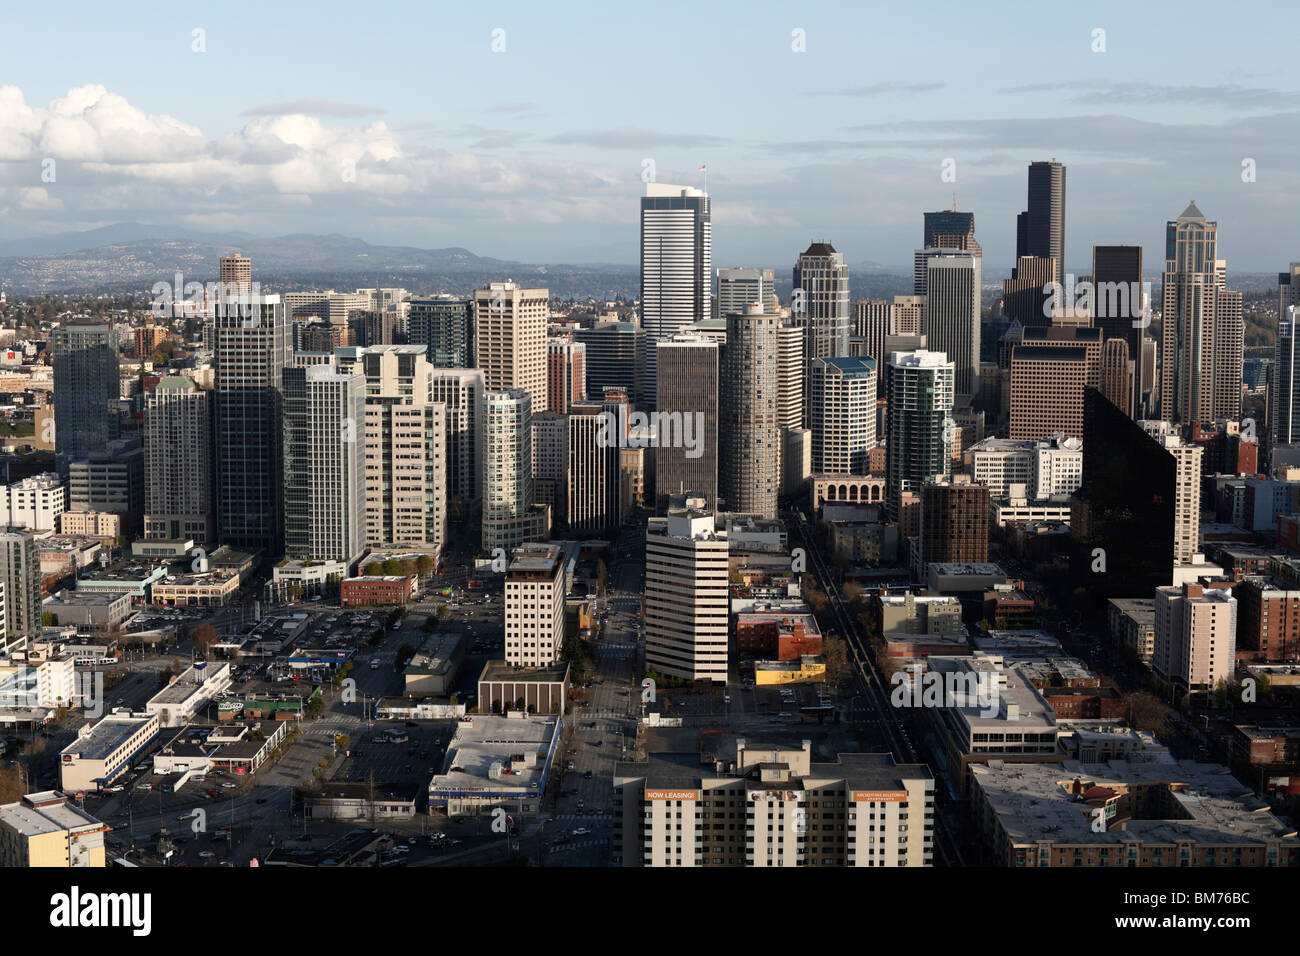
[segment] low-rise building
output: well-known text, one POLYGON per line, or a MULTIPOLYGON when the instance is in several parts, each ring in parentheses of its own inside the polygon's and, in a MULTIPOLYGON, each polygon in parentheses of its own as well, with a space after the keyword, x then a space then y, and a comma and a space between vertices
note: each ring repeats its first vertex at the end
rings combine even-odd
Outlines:
POLYGON ((197 662, 188 668, 165 688, 157 693, 146 705, 146 712, 157 716, 162 727, 180 727, 189 723, 206 709, 207 705, 231 685, 231 668, 227 662, 197 662))
POLYGON ((61 751, 59 762, 61 790, 70 794, 103 789, 126 772, 132 761, 148 747, 160 731, 160 721, 156 715, 118 713, 106 716, 96 723, 84 725, 75 740, 61 751))
POLYGON ((416 597, 418 581, 418 575, 370 575, 358 577, 346 578, 340 584, 340 602, 342 607, 383 606, 404 606, 416 597))
POLYGON ((43 601, 42 612, 53 615, 55 626, 67 625, 76 627, 78 633, 85 634, 110 632, 122 627, 132 614, 132 600, 129 594, 75 590, 59 592, 43 601))
POLYGON ((451 691, 460 665, 464 660, 467 638, 463 633, 452 631, 436 631, 431 633, 423 645, 412 658, 404 670, 404 693, 410 697, 446 697, 451 691))
POLYGON ((220 607, 232 602, 239 589, 241 577, 236 573, 213 571, 171 575, 152 585, 152 603, 164 606, 175 606, 220 607))
POLYGON ((501 660, 488 660, 478 679, 477 701, 481 711, 496 713, 512 710, 524 710, 530 713, 553 715, 564 713, 570 668, 566 662, 547 667, 531 668, 517 667, 501 660))
POLYGON ((499 806, 516 813, 533 813, 539 810, 559 741, 563 718, 555 715, 531 716, 516 712, 506 716, 475 715, 458 721, 456 732, 448 745, 444 772, 434 776, 429 785, 428 800, 429 807, 443 809, 450 817, 479 812, 499 806))
POLYGON ((45 867, 50 868, 103 868, 106 864, 104 835, 111 828, 71 803, 64 793, 56 791, 26 794, 20 801, 0 806, 0 867, 9 868, 45 867))

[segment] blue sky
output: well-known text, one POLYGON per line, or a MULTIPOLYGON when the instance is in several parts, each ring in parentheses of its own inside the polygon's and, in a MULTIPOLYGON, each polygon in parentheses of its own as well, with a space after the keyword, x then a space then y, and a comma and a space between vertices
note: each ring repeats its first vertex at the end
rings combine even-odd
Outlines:
POLYGON ((86 3, 8 8, 0 42, 0 238, 11 239, 134 221, 271 235, 295 232, 341 233, 380 243, 467 247, 476 253, 523 260, 635 262, 642 160, 653 159, 659 181, 700 184, 697 167, 707 162, 714 205, 714 264, 787 267, 811 238, 829 238, 850 260, 906 268, 921 231, 923 209, 973 209, 990 276, 1011 265, 1028 161, 1053 157, 1068 165, 1067 267, 1083 272, 1093 243, 1142 243, 1155 267, 1164 227, 1191 199, 1220 224, 1220 252, 1233 271, 1273 271, 1300 257, 1300 88, 1289 6, 1264 2, 1241 11, 1218 4, 980 4, 964 3, 353 4, 319 0, 313 3, 132 3, 127 10, 86 3), (956 183, 941 181, 944 159, 956 161, 956 183), (1255 182, 1242 182, 1242 161, 1255 160, 1255 182), (1105 30, 1105 52, 1093 52, 1095 29, 1105 30), (504 29, 504 52, 492 52, 495 29, 504 29), (43 161, 53 158, 56 176, 42 181, 43 161), (804 30, 805 52, 794 52, 794 30, 804 30), (202 29, 205 52, 194 52, 194 29, 202 29))

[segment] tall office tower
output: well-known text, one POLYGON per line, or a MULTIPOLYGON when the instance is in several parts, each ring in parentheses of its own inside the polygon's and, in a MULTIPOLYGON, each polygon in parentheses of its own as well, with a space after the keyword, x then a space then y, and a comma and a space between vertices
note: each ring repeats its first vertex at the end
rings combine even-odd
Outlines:
POLYGON ((561 338, 550 338, 548 342, 547 369, 548 391, 548 408, 566 414, 572 402, 586 400, 586 345, 561 338))
POLYGON ((504 586, 504 658, 507 663, 516 667, 544 667, 560 659, 565 631, 565 554, 559 546, 547 544, 534 544, 514 550, 507 571, 504 586))
POLYGON ((1289 305, 1281 315, 1274 350, 1274 358, 1269 389, 1269 449, 1300 443, 1300 356, 1297 340, 1300 336, 1300 306, 1289 305))
POLYGON ((656 342, 711 316, 712 261, 711 256, 711 203, 707 193, 691 187, 647 182, 646 194, 641 200, 640 243, 641 281, 640 287, 641 327, 644 331, 644 399, 647 404, 658 396, 654 363, 657 357, 656 342))
POLYGON ((1066 167, 1054 160, 1033 162, 1029 165, 1027 209, 1017 219, 1017 257, 1030 256, 1053 259, 1056 264, 1056 276, 1064 278, 1064 235, 1066 180, 1066 167))
POLYGON ((1241 417, 1244 352, 1244 321, 1241 292, 1218 288, 1216 292, 1213 346, 1214 377, 1212 400, 1212 419, 1237 419, 1241 417))
POLYGON ((802 429, 804 418, 804 389, 805 369, 804 354, 805 338, 803 330, 796 325, 786 322, 777 328, 778 368, 778 425, 784 429, 802 429))
POLYGON ((810 365, 810 386, 811 404, 809 417, 812 435, 812 470, 815 474, 865 475, 869 473, 868 452, 876 443, 876 363, 870 358, 815 358, 810 365))
POLYGON ((552 512, 552 522, 555 527, 562 527, 568 524, 569 449, 569 416, 552 410, 532 416, 530 426, 533 482, 534 486, 533 499, 536 504, 550 505, 552 512))
POLYGON ((1130 415, 1136 419, 1143 417, 1142 406, 1145 398, 1153 389, 1155 383, 1144 376, 1144 364, 1139 359, 1151 337, 1143 316, 1150 304, 1142 282, 1142 246, 1093 246, 1092 280, 1094 289, 1093 324, 1102 330, 1103 339, 1121 338, 1127 343, 1127 353, 1132 364, 1130 415))
POLYGON ((204 548, 214 547, 218 539, 215 503, 214 424, 213 418, 214 392, 197 387, 192 378, 169 376, 161 379, 156 387, 147 394, 143 422, 145 467, 145 500, 144 535, 149 540, 178 540, 191 539, 204 548))
POLYGON ((756 304, 762 306, 765 312, 776 312, 773 270, 738 268, 719 268, 717 272, 717 294, 714 305, 714 318, 723 319, 730 314, 743 314, 746 306, 756 304))
POLYGON ((924 213, 923 248, 943 248, 956 249, 982 255, 982 250, 974 235, 974 214, 970 212, 960 212, 956 210, 954 201, 954 209, 924 213))
MULTIPOLYGON (((922 334, 926 301, 924 295, 895 295, 893 299, 893 310, 894 324, 892 334, 909 336, 922 334)), ((880 361, 888 361, 888 350, 880 357, 880 361)))
POLYGON ((1173 550, 1175 566, 1190 564, 1198 550, 1201 491, 1201 466, 1204 449, 1201 445, 1184 441, 1175 435, 1166 435, 1161 440, 1163 448, 1175 461, 1174 513, 1174 529, 1173 550))
POLYGON ((620 443, 618 439, 618 403, 580 401, 571 406, 568 422, 568 480, 566 518, 569 529, 580 535, 606 536, 618 528, 621 520, 620 495, 620 443))
POLYGON ((1167 223, 1165 264, 1161 326, 1160 416, 1163 420, 1185 424, 1212 420, 1214 373, 1214 332, 1218 282, 1216 265, 1217 223, 1207 221, 1193 201, 1176 220, 1167 223))
POLYGON ((1123 410, 1113 405, 1099 390, 1089 388, 1085 393, 1082 483, 1071 501, 1072 575, 1101 597, 1149 597, 1155 590, 1173 581, 1177 468, 1174 457, 1123 410))
POLYGON ((498 548, 509 550, 529 541, 545 538, 549 530, 544 512, 534 507, 532 470, 531 395, 522 388, 486 392, 484 419, 482 497, 482 548, 490 552, 498 548))
POLYGON ((118 358, 118 334, 110 323, 73 323, 50 331, 50 344, 53 355, 53 368, 56 453, 61 463, 60 469, 66 476, 66 463, 100 451, 120 433, 118 406, 121 388, 118 358))
POLYGON ((407 342, 413 344, 427 345, 427 359, 437 368, 470 368, 475 366, 474 343, 474 300, 445 295, 434 297, 423 297, 410 300, 407 321, 407 342))
POLYGON ((0 637, 0 649, 9 654, 28 648, 42 637, 42 621, 41 570, 35 532, 22 530, 0 529, 0 596, 3 600, 4 627, 0 637))
POLYGON ((631 401, 640 404, 645 402, 645 387, 646 336, 642 329, 630 322, 605 322, 588 329, 574 329, 574 340, 586 346, 587 393, 592 396, 601 396, 607 386, 628 389, 631 401))
POLYGON ((366 545, 366 380, 362 374, 345 372, 328 364, 286 368, 283 373, 284 449, 285 555, 291 558, 353 563, 361 557, 366 545))
POLYGON ((859 299, 854 302, 855 317, 853 331, 853 336, 862 338, 864 342, 862 354, 880 363, 884 360, 883 342, 886 336, 895 333, 896 321, 896 307, 894 302, 884 299, 859 299))
POLYGON ((234 297, 236 299, 252 294, 251 260, 239 253, 232 253, 219 259, 220 289, 220 296, 223 300, 234 297))
POLYGON ((450 508, 458 510, 472 509, 480 502, 482 491, 482 443, 484 422, 485 390, 482 370, 476 369, 438 368, 433 369, 432 400, 446 408, 447 492, 450 508))
POLYGON ((792 314, 796 324, 806 331, 805 358, 808 362, 816 358, 848 355, 848 343, 851 327, 849 271, 843 255, 826 242, 814 242, 799 256, 793 271, 792 314))
POLYGON ((684 679, 726 682, 728 667, 728 632, 729 546, 726 533, 716 530, 715 514, 701 508, 703 499, 688 499, 687 508, 670 511, 667 516, 648 518, 646 537, 645 590, 645 660, 646 670, 684 679))
POLYGON ((1294 262, 1289 265, 1287 272, 1278 273, 1278 317, 1286 317, 1288 306, 1294 306, 1300 307, 1300 262, 1294 262))
POLYGON ((921 485, 920 542, 922 567, 929 563, 944 563, 987 562, 989 531, 989 488, 971 482, 969 476, 957 475, 950 479, 939 479, 921 485))
POLYGON ((1003 313, 1006 318, 1025 327, 1049 325, 1050 320, 1044 309, 1051 309, 1051 300, 1046 293, 1052 283, 1058 282, 1055 259, 1025 256, 1018 259, 1012 277, 1003 281, 1003 313))
POLYGON ((217 305, 214 320, 215 399, 218 527, 222 542, 243 550, 262 551, 265 558, 282 554, 284 530, 283 487, 282 375, 288 360, 286 309, 277 295, 253 296, 249 302, 217 305))
POLYGON ((398 331, 398 316, 396 311, 367 310, 354 310, 349 316, 348 324, 353 333, 353 338, 357 346, 364 347, 402 344, 401 339, 405 337, 398 331))
POLYGON ((1084 389, 1095 384, 1089 380, 1088 353, 1084 347, 1073 345, 1055 345, 1015 349, 1011 360, 1009 437, 1013 440, 1036 440, 1058 431, 1075 438, 1082 437, 1084 422, 1084 389))
POLYGON ((361 350, 359 368, 365 379, 364 446, 366 541, 371 547, 383 549, 412 549, 438 556, 447 538, 448 504, 448 407, 435 399, 433 366, 427 361, 424 345, 380 345, 361 350))
POLYGON ((669 340, 657 342, 658 386, 657 408, 661 421, 676 422, 675 413, 680 415, 679 435, 690 421, 693 448, 681 441, 661 442, 655 450, 656 476, 655 513, 665 514, 671 497, 689 493, 703 498, 705 510, 716 510, 718 479, 719 376, 719 348, 716 343, 688 333, 680 333, 669 340))
POLYGON ((775 518, 780 478, 780 432, 778 426, 778 316, 760 313, 751 305, 749 314, 727 316, 727 344, 722 361, 720 408, 720 434, 722 453, 720 460, 720 492, 728 511, 757 514, 770 518, 775 518))
POLYGON ((1102 351, 1100 388, 1103 394, 1112 404, 1121 409, 1128 410, 1133 408, 1133 365, 1129 357, 1128 345, 1124 338, 1116 337, 1107 339, 1104 343, 1102 351))
POLYGON ((484 371, 485 387, 491 392, 520 388, 529 392, 533 412, 547 409, 547 329, 549 318, 549 292, 546 288, 524 289, 508 280, 475 292, 474 351, 477 366, 484 371))
POLYGON ((1187 690, 1214 690, 1223 682, 1231 680, 1235 671, 1238 602, 1230 589, 1206 588, 1199 584, 1188 583, 1161 587, 1155 593, 1154 648, 1151 664, 1157 674, 1187 690))
POLYGON ((971 397, 976 393, 978 364, 980 360, 980 295, 982 258, 968 254, 952 252, 938 254, 929 258, 927 265, 927 285, 925 313, 922 331, 931 350, 944 353, 954 366, 956 396, 971 397))
POLYGON ((942 352, 920 350, 913 352, 897 352, 890 356, 886 418, 886 506, 891 520, 898 520, 900 499, 904 492, 917 492, 922 484, 951 474, 952 463, 950 449, 952 443, 955 367, 942 352))

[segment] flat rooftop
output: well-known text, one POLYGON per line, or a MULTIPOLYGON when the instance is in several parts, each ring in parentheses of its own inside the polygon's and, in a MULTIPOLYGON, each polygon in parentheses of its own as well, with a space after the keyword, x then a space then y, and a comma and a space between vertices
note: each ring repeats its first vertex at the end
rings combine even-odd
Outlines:
POLYGON ((82 760, 102 760, 114 753, 151 718, 145 717, 107 716, 92 726, 89 733, 76 739, 63 749, 62 754, 78 754, 82 760))
POLYGON ((49 792, 41 794, 33 794, 21 801, 0 806, 0 820, 23 836, 30 837, 66 831, 86 830, 100 828, 109 829, 98 820, 68 802, 48 802, 45 798, 53 795, 49 792))
POLYGON ((548 716, 508 717, 477 715, 458 723, 456 732, 448 746, 444 772, 434 776, 430 783, 430 792, 480 791, 540 794, 546 766, 544 762, 559 724, 557 718, 548 716), (490 775, 493 766, 499 764, 509 766, 511 760, 523 756, 526 766, 515 772, 493 779, 490 775))
POLYGON ((980 788, 1014 844, 1030 844, 1037 841, 1119 845, 1136 839, 1153 844, 1192 840, 1202 844, 1241 844, 1281 838, 1296 839, 1296 831, 1284 824, 1222 765, 1182 761, 1172 764, 1116 760, 1103 764, 1085 765, 1073 760, 1055 764, 992 763, 971 766, 974 785, 980 788), (1086 802, 1089 787, 1122 792, 1135 787, 1167 787, 1180 819, 1128 819, 1124 828, 1097 833, 1092 830, 1092 811, 1095 805, 1086 802), (1077 801, 1069 789, 1078 778, 1085 800, 1077 801))
POLYGON ((478 681, 508 681, 522 683, 549 683, 565 681, 569 672, 569 666, 563 663, 544 667, 517 667, 497 658, 486 661, 478 681))

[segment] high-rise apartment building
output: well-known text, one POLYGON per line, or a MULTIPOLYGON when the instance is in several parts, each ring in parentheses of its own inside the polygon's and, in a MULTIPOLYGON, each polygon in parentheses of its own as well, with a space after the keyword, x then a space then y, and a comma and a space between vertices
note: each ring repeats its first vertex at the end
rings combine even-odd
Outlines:
POLYGON ((813 359, 810 365, 810 406, 809 420, 812 437, 812 470, 814 474, 864 475, 869 473, 869 451, 876 445, 876 363, 870 358, 837 357, 813 359))
POLYGON ((482 492, 482 451, 485 393, 483 374, 480 369, 434 368, 431 399, 446 408, 447 491, 450 509, 471 509, 480 503, 482 492))
POLYGON ((147 394, 144 414, 145 500, 144 535, 149 540, 191 540, 205 548, 214 547, 218 540, 215 502, 214 419, 214 392, 198 387, 192 379, 169 375, 147 394))
POLYGON ((805 330, 805 360, 848 355, 851 330, 849 271, 843 255, 826 242, 813 242, 799 257, 793 269, 792 315, 796 324, 805 330))
POLYGON ((549 317, 549 291, 544 288, 526 289, 510 281, 491 283, 489 288, 477 290, 474 295, 475 362, 484 374, 485 387, 489 392, 522 389, 529 393, 533 412, 546 411, 548 399, 547 376, 547 328, 549 317))
POLYGON ((720 405, 720 439, 722 450, 720 465, 721 494, 727 510, 775 517, 780 483, 781 438, 778 423, 778 316, 760 313, 750 306, 750 314, 727 316, 727 344, 723 357, 720 405))
POLYGON ((362 374, 343 371, 330 364, 286 368, 283 373, 284 419, 284 469, 285 555, 291 558, 341 562, 350 565, 359 560, 366 546, 366 380, 362 374))
POLYGON ((0 647, 7 655, 28 648, 42 636, 42 620, 41 571, 35 531, 6 529, 0 531, 0 597, 3 601, 4 627, 0 639, 0 647))
POLYGON ((120 434, 118 406, 121 386, 118 359, 118 334, 111 324, 104 323, 74 322, 50 331, 50 346, 53 356, 53 367, 56 452, 61 463, 61 472, 66 475, 66 462, 83 458, 100 451, 120 434))
POLYGON ((646 536, 645 605, 645 658, 647 670, 690 680, 726 681, 728 669, 729 575, 728 565, 729 547, 725 532, 716 531, 715 514, 700 509, 702 499, 688 499, 688 508, 670 511, 666 517, 649 518, 646 536))
POLYGON ((708 194, 697 188, 651 182, 646 184, 646 193, 640 202, 641 327, 644 331, 644 397, 648 404, 657 398, 655 362, 657 358, 656 342, 712 315, 711 204, 708 194))
POLYGON ((955 425, 952 419, 954 399, 954 365, 942 351, 895 352, 891 357, 886 414, 886 504, 891 520, 898 520, 900 496, 905 492, 918 492, 920 486, 937 478, 950 476, 952 471, 951 447, 955 425))
POLYGON ((682 434, 689 420, 694 441, 691 448, 683 441, 661 441, 655 450, 656 480, 656 513, 665 514, 671 497, 688 493, 702 497, 706 511, 716 509, 718 483, 719 377, 719 348, 716 343, 689 333, 681 333, 657 343, 658 383, 657 409, 663 421, 678 421, 672 415, 679 414, 682 434))
POLYGON ((945 478, 921 485, 920 543, 922 567, 929 563, 987 562, 989 531, 989 488, 971 482, 968 476, 955 476, 950 480, 945 478))
POLYGON ((1198 584, 1187 583, 1180 586, 1167 586, 1157 589, 1155 599, 1155 639, 1152 666, 1157 674, 1189 690, 1213 690, 1234 676, 1237 621, 1237 602, 1230 590, 1205 588, 1198 584))
POLYGON ((490 552, 500 548, 508 551, 524 543, 544 538, 550 530, 545 516, 550 512, 534 508, 532 471, 531 396, 524 388, 486 392, 483 437, 482 515, 482 548, 490 552))
POLYGON ((785 430, 800 429, 804 425, 806 364, 804 360, 804 349, 806 342, 804 330, 792 323, 786 322, 778 326, 777 333, 778 365, 778 426, 785 430))
POLYGON ((429 362, 438 368, 471 368, 475 366, 474 342, 474 300, 444 295, 410 299, 407 317, 407 343, 427 346, 426 356, 429 362))
POLYGON ((288 360, 288 326, 285 307, 278 296, 254 296, 240 302, 218 304, 214 313, 215 400, 218 526, 222 542, 242 550, 261 551, 266 558, 282 554, 284 526, 283 509, 283 481, 282 375, 288 360))

